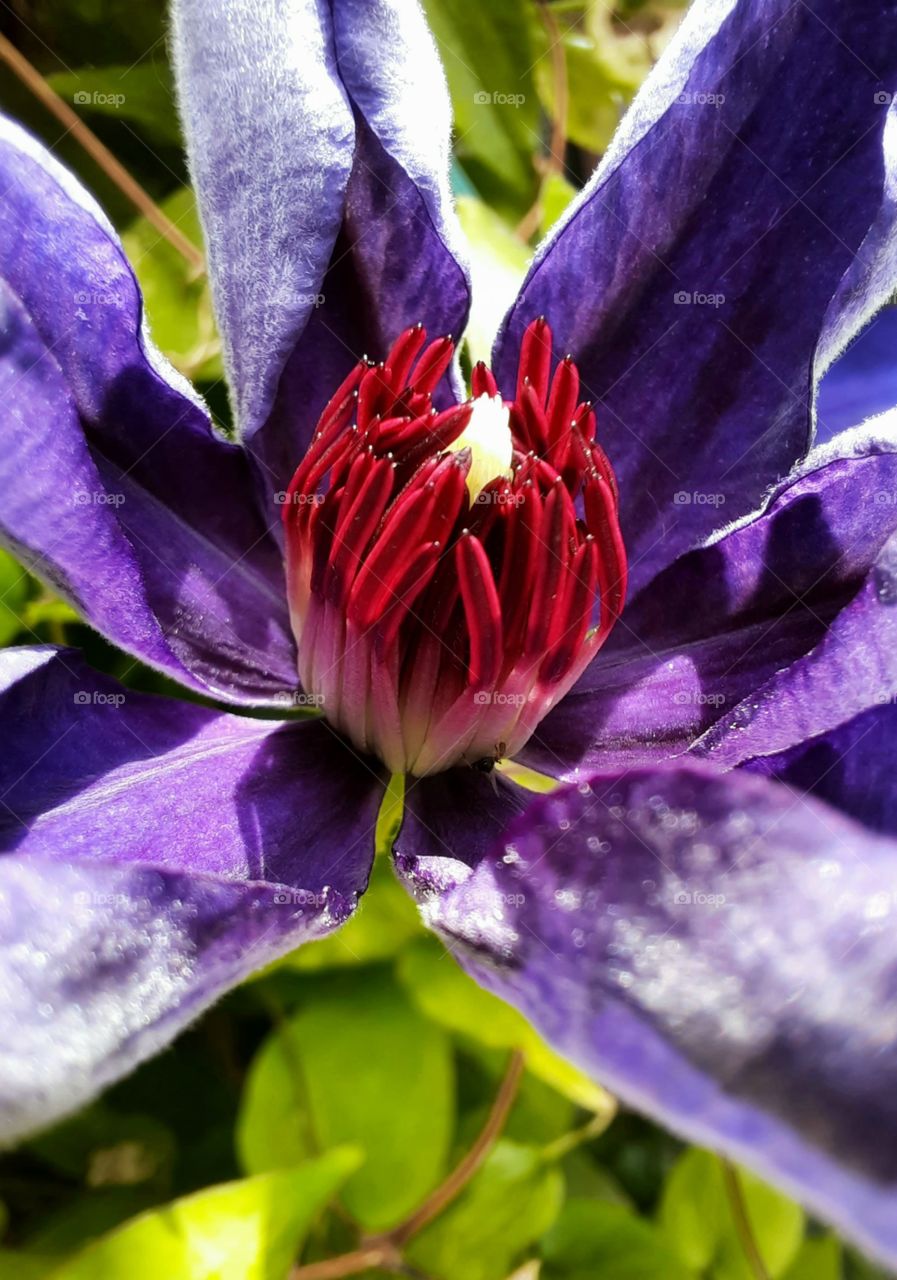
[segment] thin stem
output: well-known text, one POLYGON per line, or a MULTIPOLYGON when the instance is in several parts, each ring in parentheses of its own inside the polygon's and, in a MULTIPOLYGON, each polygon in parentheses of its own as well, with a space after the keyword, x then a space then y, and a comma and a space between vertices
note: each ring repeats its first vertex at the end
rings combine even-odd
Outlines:
POLYGON ((517 1093, 525 1062, 523 1054, 515 1050, 512 1054, 506 1071, 485 1124, 473 1145, 455 1168, 418 1210, 392 1231, 382 1236, 369 1239, 360 1248, 327 1260, 293 1267, 289 1280, 339 1280, 373 1267, 403 1271, 404 1267, 401 1250, 408 1241, 442 1212, 459 1194, 483 1164, 503 1129, 517 1093))
POLYGON ((505 1074, 485 1124, 473 1145, 456 1167, 420 1208, 390 1234, 390 1239, 399 1244, 404 1243, 440 1214, 458 1195, 483 1164, 503 1129, 517 1093, 525 1063, 524 1055, 516 1049, 512 1054, 505 1074))
POLYGON ((771 1280, 757 1244, 749 1218, 737 1170, 728 1160, 720 1157, 724 1183, 734 1222, 745 1257, 756 1280, 771 1280))
POLYGON ((564 173, 569 102, 569 89, 563 38, 553 7, 544 0, 536 0, 537 9, 550 43, 554 97, 549 155, 544 160, 538 193, 534 202, 517 227, 517 236, 528 242, 538 229, 542 217, 545 185, 550 176, 564 173))
POLYGON ((182 256, 197 275, 205 271, 204 255, 175 225, 69 105, 53 90, 40 73, 4 35, 0 32, 0 57, 21 81, 61 123, 133 205, 182 256))
POLYGON ((384 1243, 371 1245, 326 1260, 295 1267, 292 1272, 289 1280, 339 1280, 371 1268, 383 1267, 394 1269, 400 1262, 400 1258, 396 1250, 384 1243))
POLYGON ((613 1117, 613 1113, 595 1114, 590 1120, 579 1128, 563 1135, 542 1148, 542 1157, 546 1162, 553 1163, 559 1161, 579 1146, 600 1136, 607 1128, 610 1121, 613 1117))

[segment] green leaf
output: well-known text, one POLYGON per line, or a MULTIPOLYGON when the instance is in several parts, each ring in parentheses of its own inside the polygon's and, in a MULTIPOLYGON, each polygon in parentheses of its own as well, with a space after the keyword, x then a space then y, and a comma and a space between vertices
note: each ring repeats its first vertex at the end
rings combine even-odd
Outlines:
POLYGON ((490 4, 471 4, 469 0, 424 0, 424 7, 446 71, 454 110, 457 155, 477 190, 503 215, 519 220, 533 200, 537 186, 533 155, 539 147, 539 105, 531 69, 536 60, 525 0, 490 0, 490 4))
MULTIPOLYGON (((191 267, 145 218, 138 218, 122 235, 122 242, 140 283, 153 340, 177 368, 196 381, 213 381, 222 377, 219 340, 216 332, 209 288, 205 275, 197 278, 191 267)), ((191 242, 201 248, 202 239, 194 196, 189 188, 181 188, 161 202, 161 209, 191 242)))
POLYGON ((842 1248, 836 1236, 830 1235, 818 1238, 805 1240, 793 1262, 784 1273, 783 1280, 841 1280, 842 1272, 842 1248))
POLYGON ((611 1119, 615 1109, 614 1101, 606 1091, 551 1050, 527 1021, 517 1011, 474 983, 435 940, 423 939, 404 951, 399 961, 398 974, 415 1003, 430 1018, 449 1029, 466 1035, 483 1044, 496 1048, 519 1048, 526 1056, 528 1070, 582 1107, 611 1119))
POLYGON ((456 1201, 414 1239, 406 1252, 410 1262, 438 1280, 504 1280, 520 1257, 555 1221, 563 1200, 563 1177, 558 1169, 542 1162, 539 1149, 502 1140, 497 1143, 484 1164, 456 1201))
POLYGON ((146 1187, 119 1187, 90 1191, 67 1202, 59 1209, 41 1220, 38 1230, 28 1235, 25 1247, 29 1256, 62 1259, 96 1238, 106 1234, 136 1215, 156 1205, 161 1197, 146 1187))
POLYGON ((169 1128, 153 1117, 141 1114, 119 1113, 99 1101, 30 1141, 29 1149, 42 1160, 68 1176, 92 1186, 135 1185, 156 1178, 172 1164, 175 1147, 174 1136, 169 1128))
POLYGON ((22 616, 29 592, 29 575, 11 555, 0 548, 0 644, 6 644, 15 638, 22 628, 22 616))
POLYGON ((465 335, 473 362, 483 359, 489 363, 492 345, 502 318, 516 296, 525 274, 529 258, 529 250, 503 219, 481 200, 471 196, 462 196, 457 201, 458 214, 468 241, 472 282, 472 305, 470 318, 465 335))
POLYGON ((567 1201, 559 1218, 542 1242, 543 1255, 546 1261, 545 1280, 561 1277, 565 1280, 668 1280, 689 1280, 694 1274, 677 1256, 661 1232, 649 1221, 637 1216, 624 1206, 598 1200, 572 1198, 567 1201))
POLYGON ((409 895, 398 882, 387 858, 378 858, 375 862, 370 883, 355 914, 344 927, 325 939, 304 945, 284 958, 278 965, 305 972, 348 967, 389 959, 396 955, 410 939, 425 934, 418 910, 409 895))
POLYGON ((77 71, 56 73, 47 77, 48 82, 55 91, 81 115, 93 113, 121 117, 145 127, 155 140, 164 145, 181 146, 181 137, 170 71, 166 61, 147 60, 131 66, 125 65, 83 68, 77 71))
POLYGON ((287 1023, 272 1032, 259 1048, 249 1068, 243 1090, 236 1128, 236 1145, 241 1166, 247 1174, 257 1174, 298 1164, 314 1151, 302 1073, 301 1053, 296 1028, 287 1023))
MULTIPOLYGON (((710 1269, 714 1280, 751 1280, 752 1275, 736 1228, 719 1158, 709 1152, 694 1148, 684 1153, 671 1172, 665 1186, 660 1209, 660 1222, 668 1239, 686 1263, 695 1268, 710 1269)), ((746 1171, 738 1169, 739 1184, 754 1238, 767 1270, 773 1278, 780 1277, 795 1257, 802 1241, 805 1221, 802 1208, 746 1171)))
POLYGON ((561 175, 556 173, 552 173, 547 176, 542 189, 542 214, 540 226, 540 231, 542 235, 546 234, 560 218, 575 197, 577 192, 573 185, 561 175))
POLYGON ((351 1141, 364 1149, 365 1163, 344 1187, 343 1201, 353 1215, 369 1231, 390 1228, 417 1205, 443 1176, 455 1125, 454 1063, 450 1041, 441 1028, 423 1018, 387 971, 355 972, 337 996, 332 989, 312 1000, 290 1020, 299 1049, 313 1129, 320 1149, 351 1141))
POLYGON ((52 1275, 58 1264, 58 1259, 51 1257, 39 1257, 19 1251, 0 1248, 0 1280, 45 1280, 52 1275))
POLYGON ((283 1280, 314 1219, 359 1162, 358 1153, 350 1148, 335 1150, 298 1168, 212 1187, 140 1216, 92 1244, 51 1274, 57 1280, 161 1280, 283 1280))

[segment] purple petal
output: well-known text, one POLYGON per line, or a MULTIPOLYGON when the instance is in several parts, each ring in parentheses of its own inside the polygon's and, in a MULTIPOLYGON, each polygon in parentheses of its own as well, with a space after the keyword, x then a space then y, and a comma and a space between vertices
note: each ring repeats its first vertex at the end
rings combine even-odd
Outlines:
POLYGON ((621 483, 623 525, 636 590, 682 551, 699 544, 718 524, 719 509, 706 499, 721 494, 728 519, 747 513, 809 445, 814 380, 871 313, 885 302, 894 280, 895 187, 892 130, 884 136, 887 106, 897 81, 897 46, 880 38, 895 16, 893 0, 854 6, 841 0, 705 0, 696 3, 641 93, 601 167, 560 228, 539 253, 497 343, 496 364, 502 386, 510 387, 522 330, 539 313, 548 316, 561 349, 573 352, 599 412, 599 430, 621 483))
POLYGON ((294 0, 286 7, 271 0, 180 0, 175 6, 175 36, 183 114, 207 240, 216 301, 240 429, 248 439, 274 417, 253 450, 273 471, 271 489, 281 488, 301 458, 319 412, 351 364, 367 352, 380 359, 403 326, 420 321, 437 332, 459 332, 467 311, 467 280, 454 255, 456 236, 447 179, 450 118, 444 77, 416 0, 379 0, 370 6, 343 0, 330 5, 294 0))
MULTIPOLYGON (((743 772, 721 776, 689 766, 600 777, 537 799, 487 855, 443 892, 429 890, 423 913, 475 979, 522 1010, 552 1045, 632 1105, 692 1141, 715 1148, 758 1169, 868 1249, 897 1262, 897 1104, 892 1084, 897 1066, 897 847, 816 802, 743 772)), ((428 814, 423 800, 400 835, 404 865, 438 854, 428 833, 428 814)), ((460 818, 454 843, 464 846, 464 820, 460 818)))
POLYGON ((367 882, 373 854, 373 831, 383 784, 375 768, 349 754, 322 721, 279 723, 223 715, 192 705, 133 693, 88 668, 69 650, 4 650, 0 702, 5 748, 0 767, 0 1138, 9 1141, 73 1109, 164 1045, 216 998, 250 972, 306 940, 325 934, 348 918, 367 882))
POLYGON ((823 443, 849 427, 893 408, 897 403, 897 307, 889 307, 882 310, 826 374, 820 383, 817 402, 816 441, 823 443))
POLYGON ((713 750, 727 767, 764 750, 780 750, 853 716, 892 689, 891 614, 881 597, 887 542, 897 527, 897 417, 886 416, 814 452, 770 498, 762 511, 701 550, 689 552, 657 576, 625 612, 610 641, 561 705, 542 723, 519 758, 531 767, 567 779, 584 772, 654 763, 695 747, 701 754, 713 750))
MULTIPOLYGON (((264 428, 254 436, 249 446, 260 463, 270 493, 285 489, 305 451, 322 409, 355 363, 365 356, 384 358, 395 337, 420 321, 431 338, 448 334, 458 339, 465 325, 468 305, 466 276, 433 227, 422 194, 360 117, 357 124, 356 157, 346 196, 345 222, 320 289, 321 305, 315 309, 282 375, 274 406, 264 428)), ((441 405, 454 394, 446 379, 435 395, 441 405)))
POLYGON ((0 182, 4 188, 0 235, 2 337, 0 347, 3 447, 0 453, 0 533, 29 568, 44 577, 110 640, 183 682, 225 698, 260 702, 296 685, 294 649, 290 634, 280 554, 255 508, 249 463, 239 449, 214 437, 202 407, 141 332, 141 301, 136 282, 110 225, 87 193, 41 146, 14 125, 0 122, 0 182))
POLYGON ((756 759, 743 766, 749 771, 779 780, 801 792, 810 793, 859 820, 868 828, 897 837, 897 788, 894 781, 897 758, 897 704, 889 701, 868 709, 848 722, 779 754, 756 759))

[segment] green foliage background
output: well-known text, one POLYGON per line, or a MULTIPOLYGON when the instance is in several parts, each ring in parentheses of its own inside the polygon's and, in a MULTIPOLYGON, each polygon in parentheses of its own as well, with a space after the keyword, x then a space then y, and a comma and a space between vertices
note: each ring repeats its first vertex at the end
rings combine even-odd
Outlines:
MULTIPOLYGON (((476 1140, 515 1048, 525 1053, 526 1072, 502 1134, 460 1196, 406 1245, 406 1275, 449 1280, 751 1280, 719 1161, 632 1115, 551 1052, 517 1014, 469 982, 437 940, 426 933, 380 851, 371 888, 357 917, 336 936, 303 949, 238 989, 171 1048, 72 1119, 0 1158, 0 1280, 285 1280, 292 1267, 352 1250, 361 1236, 391 1230, 421 1205, 476 1140)), ((455 187, 472 254, 477 295, 468 341, 471 358, 486 356, 498 319, 522 274, 535 237, 558 217, 605 148, 614 126, 682 13, 674 0, 574 3, 569 0, 424 0, 452 90, 456 125, 455 187), (550 142, 564 94, 559 67, 569 89, 563 162, 550 161, 550 142)), ((172 94, 163 5, 129 0, 21 0, 0 10, 0 27, 98 134, 184 233, 201 243, 172 94)), ((208 289, 22 86, 5 72, 0 107, 29 125, 86 183, 113 217, 144 290, 154 337, 173 362, 196 381, 222 424, 229 416, 208 289)), ((870 1280, 879 1274, 781 1195, 742 1173, 741 1188, 756 1241, 771 1280, 870 1280)), ((82 646, 93 663, 143 688, 166 692, 164 681, 106 645, 4 553, 0 553, 0 644, 51 642, 82 646)))

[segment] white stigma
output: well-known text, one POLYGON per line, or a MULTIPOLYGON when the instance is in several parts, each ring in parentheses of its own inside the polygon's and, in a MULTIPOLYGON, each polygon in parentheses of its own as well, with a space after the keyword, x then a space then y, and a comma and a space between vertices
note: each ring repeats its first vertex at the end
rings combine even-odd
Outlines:
POLYGON ((513 442, 509 422, 509 412, 500 395, 492 396, 484 393, 473 401, 470 419, 462 434, 447 447, 447 451, 458 452, 466 449, 470 451, 471 463, 466 482, 472 506, 479 495, 489 483, 499 477, 510 479, 512 475, 513 442))

